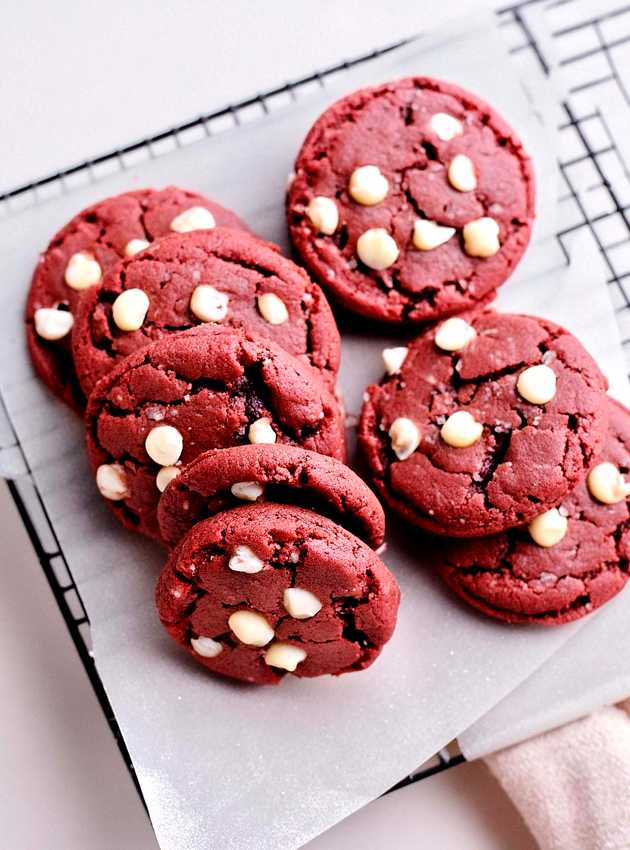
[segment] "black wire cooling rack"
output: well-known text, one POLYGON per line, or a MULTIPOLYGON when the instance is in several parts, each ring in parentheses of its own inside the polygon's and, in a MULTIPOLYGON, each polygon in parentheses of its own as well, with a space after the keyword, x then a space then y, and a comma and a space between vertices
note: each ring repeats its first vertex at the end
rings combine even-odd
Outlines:
MULTIPOLYGON (((530 70, 547 75, 553 70, 571 81, 562 102, 559 129, 559 168, 562 179, 558 220, 562 224, 555 237, 568 265, 569 259, 568 241, 575 233, 594 242, 606 265, 609 285, 627 359, 630 355, 630 129, 630 5, 620 5, 611 0, 526 0, 497 9, 498 23, 523 76, 530 70), (544 20, 544 38, 537 37, 536 24, 544 20), (625 141, 620 134, 620 114, 625 118, 625 141)), ((142 797, 130 757, 92 656, 88 615, 42 499, 32 479, 27 460, 0 397, 0 426, 3 448, 20 474, 8 482, 8 487, 93 688, 138 791, 142 797)), ((1 194, 0 205, 9 216, 14 208, 38 204, 50 188, 61 193, 73 191, 68 183, 77 175, 96 183, 100 172, 125 171, 131 156, 143 155, 149 159, 213 133, 213 128, 228 121, 238 126, 245 111, 255 106, 270 113, 274 97, 287 96, 297 101, 303 88, 317 83, 325 87, 329 77, 402 47, 404 41, 291 82, 85 162, 1 194)), ((390 789, 397 789, 464 761, 455 748, 448 748, 390 789)))

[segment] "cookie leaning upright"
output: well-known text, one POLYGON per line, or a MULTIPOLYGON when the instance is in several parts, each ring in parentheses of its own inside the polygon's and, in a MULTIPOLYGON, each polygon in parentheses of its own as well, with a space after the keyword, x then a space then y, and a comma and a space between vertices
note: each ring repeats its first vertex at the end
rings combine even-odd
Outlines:
POLYGON ((128 528, 160 540, 156 511, 160 493, 179 468, 207 450, 244 444, 291 443, 340 459, 345 459, 344 428, 339 404, 312 368, 262 337, 229 327, 206 325, 171 334, 130 355, 99 382, 89 399, 86 414, 88 452, 98 487, 119 520, 128 528))
POLYGON ((560 501, 584 478, 603 441, 607 423, 606 380, 588 353, 570 333, 551 322, 534 317, 486 311, 468 319, 452 318, 420 335, 393 362, 391 352, 386 353, 390 374, 378 385, 368 387, 359 428, 359 440, 378 491, 389 506, 413 523, 433 533, 463 537, 486 535, 525 523, 560 501))
POLYGON ((167 334, 207 322, 240 327, 267 338, 316 368, 333 387, 339 365, 340 339, 332 312, 321 289, 309 279, 303 270, 281 255, 276 248, 246 233, 228 227, 166 236, 140 253, 117 264, 104 278, 101 284, 86 293, 78 310, 73 335, 74 360, 84 393, 89 394, 99 378, 113 368, 122 358, 167 334))
POLYGON ((295 249, 313 276, 349 309, 367 316, 388 321, 424 321, 466 310, 484 301, 513 271, 528 243, 534 216, 534 177, 531 162, 516 134, 491 107, 473 95, 453 85, 420 77, 404 79, 353 93, 334 104, 316 121, 297 157, 294 178, 288 190, 287 205, 289 231, 295 249))
POLYGON ((334 675, 365 669, 373 663, 394 631, 401 592, 393 575, 367 545, 325 517, 295 506, 266 503, 228 510, 196 524, 173 552, 158 581, 156 592, 157 611, 166 630, 195 660, 217 674, 257 684, 277 684, 288 671, 299 677, 334 675))
POLYGON ((173 546, 199 521, 220 511, 249 502, 271 502, 295 504, 314 510, 332 519, 375 548, 383 544, 385 528, 384 511, 373 492, 358 475, 338 460, 303 448, 285 444, 257 444, 212 450, 201 455, 186 467, 165 489, 159 503, 158 518, 162 537, 167 545, 173 546))
POLYGON ((99 283, 107 270, 123 257, 135 254, 157 238, 169 233, 221 226, 248 230, 247 226, 232 212, 200 195, 174 187, 168 187, 161 190, 143 189, 108 198, 80 212, 55 235, 41 256, 33 275, 26 310, 27 341, 33 363, 40 377, 54 394, 76 409, 81 411, 86 401, 77 380, 71 353, 71 334, 77 305, 84 292, 99 283))
POLYGON ((615 401, 608 400, 609 428, 603 448, 584 481, 556 507, 539 516, 526 528, 511 529, 498 535, 472 540, 447 541, 435 550, 433 562, 447 584, 466 602, 490 617, 513 623, 537 623, 547 625, 558 625, 578 619, 604 604, 626 585, 630 567, 630 486, 624 478, 630 473, 630 412, 615 401))

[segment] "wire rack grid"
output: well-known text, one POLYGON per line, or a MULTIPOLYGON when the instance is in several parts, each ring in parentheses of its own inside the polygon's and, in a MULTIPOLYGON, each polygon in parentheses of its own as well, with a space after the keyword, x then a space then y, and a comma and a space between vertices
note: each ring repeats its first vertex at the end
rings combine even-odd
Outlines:
MULTIPOLYGON (((533 66, 547 76, 553 67, 571 80, 561 106, 562 118, 559 127, 559 169, 563 181, 559 201, 561 227, 555 235, 568 265, 570 239, 575 234, 594 241, 604 261, 626 356, 630 361, 630 143, 625 151, 617 129, 620 104, 630 122, 630 62, 622 58, 630 43, 630 5, 620 6, 609 0, 597 2, 597 14, 592 13, 593 3, 586 0, 525 0, 497 9, 498 23, 523 74, 533 66), (543 10, 550 37, 548 45, 537 38, 529 18, 543 10)), ((407 44, 403 41, 315 73, 208 114, 204 114, 168 130, 9 191, 0 196, 0 215, 7 216, 54 195, 70 192, 77 183, 95 182, 117 171, 125 171, 140 158, 151 159, 215 133, 228 126, 239 126, 253 109, 269 114, 277 101, 297 100, 304 89, 313 85, 326 86, 328 78, 407 44)), ((126 745, 93 660, 88 615, 39 492, 33 482, 25 455, 0 397, 0 428, 3 450, 11 454, 17 475, 7 484, 87 674, 138 791, 142 795, 126 745)), ((445 749, 391 789, 397 789, 464 761, 456 748, 445 749)))

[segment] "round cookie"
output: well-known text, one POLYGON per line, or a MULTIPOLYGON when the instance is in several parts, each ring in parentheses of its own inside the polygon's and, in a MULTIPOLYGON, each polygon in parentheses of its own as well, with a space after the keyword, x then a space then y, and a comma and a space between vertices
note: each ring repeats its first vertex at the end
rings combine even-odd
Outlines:
POLYGON ((176 470, 209 449, 252 443, 293 443, 343 460, 345 455, 344 430, 339 404, 311 368, 269 341, 234 328, 206 325, 170 335, 129 356, 98 383, 88 402, 86 416, 88 452, 98 488, 123 526, 160 540, 157 507, 161 487, 176 470))
MULTIPOLYGON (((609 497, 597 490, 596 477, 582 482, 562 502, 559 507, 540 517, 528 528, 512 529, 495 536, 470 540, 448 541, 436 549, 435 557, 438 570, 448 585, 465 601, 488 616, 512 623, 537 623, 547 625, 558 625, 575 620, 598 608, 621 590, 628 579, 630 555, 630 513, 628 499, 630 488, 623 480, 616 482, 621 486, 609 497), (593 495, 592 489, 601 496, 616 500, 606 505, 593 495)), ((630 472, 630 413, 618 403, 609 401, 609 428, 604 447, 593 468, 609 463, 624 476, 630 472)))
POLYGON ((604 438, 606 425, 605 379, 582 345, 564 329, 544 319, 486 311, 464 319, 452 318, 425 332, 410 344, 402 365, 379 384, 368 387, 359 427, 359 441, 379 493, 391 508, 413 523, 433 533, 462 537, 486 535, 523 524, 557 503, 583 479, 604 438))
POLYGON ((320 288, 298 267, 279 253, 276 248, 246 233, 218 228, 211 231, 176 234, 164 238, 141 253, 119 263, 85 296, 77 313, 73 338, 74 359, 82 388, 88 396, 96 382, 124 357, 166 334, 207 322, 243 327, 271 340, 321 371, 332 386, 339 366, 340 341, 334 317, 320 288))
POLYGON ((422 322, 465 310, 480 303, 510 276, 527 246, 535 213, 533 165, 515 133, 489 105, 455 85, 417 76, 358 91, 333 104, 322 114, 308 134, 299 153, 287 199, 288 223, 292 243, 311 274, 350 310, 379 320, 422 322))
POLYGON ((190 463, 165 489, 159 503, 158 518, 162 537, 167 545, 173 546, 200 520, 224 510, 250 502, 268 502, 296 504, 326 515, 375 548, 383 543, 385 527, 383 510, 377 498, 359 476, 338 460, 291 444, 241 446, 208 451, 190 463))
POLYGON ((82 211, 57 233, 40 257, 32 279, 26 310, 27 340, 33 363, 40 377, 55 394, 77 410, 83 409, 86 400, 76 378, 71 351, 72 318, 83 293, 90 287, 97 284, 107 270, 129 252, 139 250, 147 243, 172 231, 173 226, 180 228, 218 225, 248 230, 247 226, 232 212, 198 194, 173 187, 160 190, 146 189, 128 192, 102 201, 82 211))
POLYGON ((394 576, 367 545, 330 520, 302 508, 268 503, 243 507, 220 513, 195 525, 171 555, 157 583, 156 600, 160 620, 172 638, 209 671, 254 684, 277 684, 288 671, 299 677, 338 675, 371 666, 394 631, 400 595, 394 576))

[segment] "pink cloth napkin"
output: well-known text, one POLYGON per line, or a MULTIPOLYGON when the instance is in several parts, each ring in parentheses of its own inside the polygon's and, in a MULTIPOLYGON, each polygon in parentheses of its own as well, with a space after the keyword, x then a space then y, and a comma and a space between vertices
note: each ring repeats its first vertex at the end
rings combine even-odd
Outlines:
POLYGON ((619 706, 604 708, 587 717, 494 754, 486 758, 486 763, 517 807, 542 850, 630 850, 630 699, 619 706))

